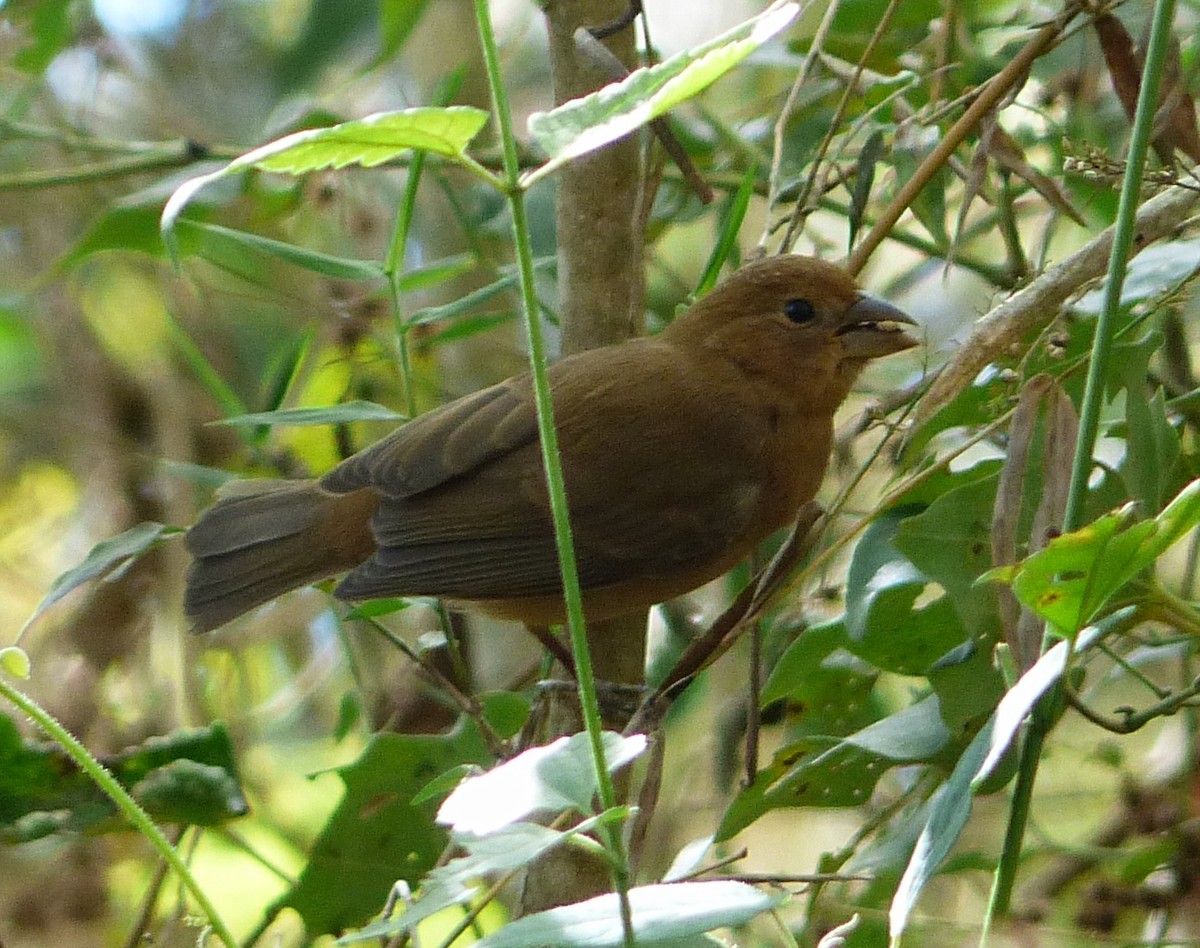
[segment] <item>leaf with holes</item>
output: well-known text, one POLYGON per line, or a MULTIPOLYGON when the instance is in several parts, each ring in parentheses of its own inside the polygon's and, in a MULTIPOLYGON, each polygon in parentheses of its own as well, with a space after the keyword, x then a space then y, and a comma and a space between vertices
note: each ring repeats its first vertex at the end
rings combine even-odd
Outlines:
POLYGON ((856 546, 847 579, 845 624, 849 634, 848 650, 880 669, 908 675, 922 675, 941 657, 969 638, 950 597, 943 594, 926 604, 919 604, 919 599, 938 589, 896 546, 896 535, 902 522, 914 512, 914 508, 897 508, 889 511, 871 524, 856 546))
POLYGON ((715 837, 719 842, 730 838, 767 812, 783 807, 806 806, 842 807, 862 805, 867 800, 880 776, 894 765, 929 760, 943 751, 951 737, 940 717, 937 698, 930 696, 839 741, 812 737, 791 744, 777 752, 771 763, 760 772, 752 785, 737 795, 725 814, 715 837))

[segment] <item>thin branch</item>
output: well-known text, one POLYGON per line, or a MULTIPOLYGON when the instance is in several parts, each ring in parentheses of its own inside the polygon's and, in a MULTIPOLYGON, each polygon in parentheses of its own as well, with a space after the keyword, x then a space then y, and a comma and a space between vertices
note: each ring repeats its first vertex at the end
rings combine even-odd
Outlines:
POLYGON ((858 274, 889 231, 926 185, 977 125, 1016 85, 1024 80, 1032 63, 1057 43, 1063 31, 1078 12, 1078 3, 1070 0, 1061 14, 1042 28, 1003 69, 985 85, 963 115, 949 130, 887 207, 874 226, 848 258, 846 267, 853 274, 858 274))

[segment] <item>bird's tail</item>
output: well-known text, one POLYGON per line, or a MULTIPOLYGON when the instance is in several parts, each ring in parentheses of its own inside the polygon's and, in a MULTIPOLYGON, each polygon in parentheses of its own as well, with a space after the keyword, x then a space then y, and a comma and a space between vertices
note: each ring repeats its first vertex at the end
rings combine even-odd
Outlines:
POLYGON ((339 495, 322 489, 316 481, 290 480, 232 481, 220 490, 217 501, 187 533, 185 542, 194 559, 187 577, 184 608, 196 632, 211 630, 291 589, 344 572, 359 565, 376 550, 369 523, 379 498, 372 488, 339 495))

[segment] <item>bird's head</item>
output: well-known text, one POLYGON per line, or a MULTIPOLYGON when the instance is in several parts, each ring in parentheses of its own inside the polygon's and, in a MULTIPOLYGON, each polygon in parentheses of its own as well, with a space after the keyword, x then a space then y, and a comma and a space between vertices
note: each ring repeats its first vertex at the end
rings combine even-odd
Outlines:
POLYGON ((893 305, 859 290, 850 276, 836 265, 805 256, 783 255, 757 261, 741 268, 683 314, 664 332, 676 345, 700 347, 737 363, 746 372, 787 388, 799 385, 811 389, 821 386, 839 403, 867 361, 913 348, 920 342, 904 329, 916 323, 893 305))

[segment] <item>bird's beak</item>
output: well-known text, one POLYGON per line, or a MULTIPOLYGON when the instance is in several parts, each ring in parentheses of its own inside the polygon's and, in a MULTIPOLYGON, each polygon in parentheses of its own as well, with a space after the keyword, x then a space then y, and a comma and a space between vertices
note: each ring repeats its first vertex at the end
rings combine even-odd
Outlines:
POLYGON ((918 325, 908 315, 885 301, 866 294, 860 294, 856 302, 847 311, 842 324, 834 333, 841 337, 847 358, 858 359, 869 359, 881 357, 909 349, 919 344, 919 340, 905 331, 905 325, 918 325))

